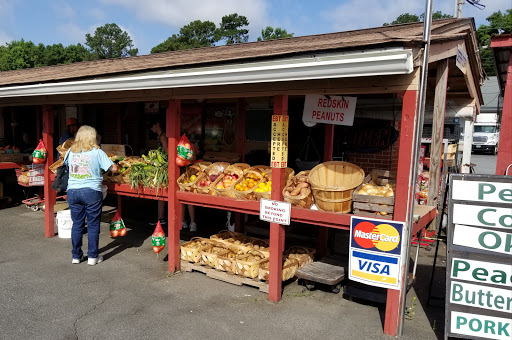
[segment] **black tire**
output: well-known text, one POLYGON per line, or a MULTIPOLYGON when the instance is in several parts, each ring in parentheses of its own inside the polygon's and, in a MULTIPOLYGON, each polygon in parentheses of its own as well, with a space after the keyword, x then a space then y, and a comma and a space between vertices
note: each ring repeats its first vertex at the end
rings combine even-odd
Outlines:
POLYGON ((497 155, 498 151, 498 144, 493 148, 492 153, 493 155, 497 155))
POLYGON ((332 292, 336 294, 339 294, 341 290, 341 284, 336 284, 338 285, 332 286, 332 292))

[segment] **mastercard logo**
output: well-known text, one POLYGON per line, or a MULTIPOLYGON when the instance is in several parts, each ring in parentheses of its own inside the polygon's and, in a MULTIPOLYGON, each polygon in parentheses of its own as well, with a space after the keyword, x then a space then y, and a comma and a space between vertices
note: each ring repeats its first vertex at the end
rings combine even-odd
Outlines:
POLYGON ((400 240, 399 232, 392 226, 388 224, 382 224, 376 225, 367 221, 357 223, 353 230, 353 236, 356 243, 363 248, 369 249, 374 247, 382 251, 391 251, 398 247, 400 240))

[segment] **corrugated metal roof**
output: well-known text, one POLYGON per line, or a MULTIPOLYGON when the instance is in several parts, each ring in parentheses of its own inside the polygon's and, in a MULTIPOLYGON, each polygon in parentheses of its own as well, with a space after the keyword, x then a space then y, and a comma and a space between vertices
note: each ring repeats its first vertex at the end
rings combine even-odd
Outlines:
MULTIPOLYGON (((113 75, 132 74, 156 70, 218 64, 244 60, 251 61, 262 59, 274 58, 313 53, 367 48, 371 46, 386 45, 411 46, 421 44, 423 31, 423 23, 416 23, 326 34, 297 37, 267 41, 176 51, 149 55, 92 61, 47 67, 0 72, 0 86, 7 86, 87 79, 113 75)), ((453 39, 459 33, 465 33, 470 27, 474 29, 473 19, 446 19, 434 21, 432 27, 432 41, 439 41, 453 39)))

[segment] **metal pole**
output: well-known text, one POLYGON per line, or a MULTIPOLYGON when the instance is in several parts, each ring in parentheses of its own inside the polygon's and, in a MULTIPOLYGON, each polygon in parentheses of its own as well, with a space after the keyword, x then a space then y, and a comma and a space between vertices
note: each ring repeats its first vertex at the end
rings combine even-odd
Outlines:
POLYGON ((455 10, 454 17, 457 18, 462 18, 462 6, 464 2, 464 0, 455 0, 455 10))
MULTIPOLYGON (((409 274, 409 262, 411 241, 410 238, 410 233, 413 229, 414 208, 415 196, 415 189, 418 172, 419 152, 421 145, 421 140, 424 116, 426 97, 427 80, 428 76, 428 60, 430 44, 432 17, 433 0, 426 0, 426 5, 424 27, 424 32, 423 36, 424 46, 421 77, 420 80, 420 87, 418 112, 418 116, 416 122, 415 137, 415 141, 413 153, 413 160, 411 168, 411 173, 409 185, 410 189, 410 194, 408 202, 409 207, 407 223, 408 227, 403 238, 405 244, 405 248, 403 257, 405 266, 404 276, 407 281, 409 274)), ((403 335, 404 314, 403 311, 400 315, 399 336, 403 335)), ((402 301, 401 305, 405 307, 406 299, 406 292, 404 288, 402 296, 402 301)), ((407 288, 407 282, 401 286, 407 288)))

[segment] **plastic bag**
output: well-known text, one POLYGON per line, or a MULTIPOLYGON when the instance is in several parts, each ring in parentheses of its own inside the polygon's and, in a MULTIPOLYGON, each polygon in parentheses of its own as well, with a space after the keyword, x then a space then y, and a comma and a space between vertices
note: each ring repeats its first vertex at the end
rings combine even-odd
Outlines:
POLYGON ((114 237, 121 236, 125 236, 127 231, 124 222, 118 212, 116 210, 116 213, 114 217, 110 223, 110 227, 109 228, 111 237, 116 238, 114 237))
POLYGON ((177 147, 177 151, 176 164, 179 166, 184 166, 188 165, 191 161, 195 159, 196 154, 193 147, 190 143, 186 135, 184 134, 183 134, 179 142, 177 147))
POLYGON ((45 161, 47 156, 47 150, 42 140, 40 140, 38 145, 35 150, 34 150, 32 155, 33 157, 33 163, 36 164, 44 164, 45 161))
POLYGON ((152 239, 153 251, 158 254, 160 252, 165 248, 166 238, 165 239, 165 234, 161 226, 160 221, 158 221, 157 225, 152 235, 152 239))

